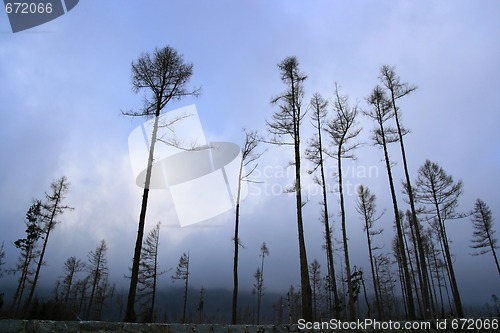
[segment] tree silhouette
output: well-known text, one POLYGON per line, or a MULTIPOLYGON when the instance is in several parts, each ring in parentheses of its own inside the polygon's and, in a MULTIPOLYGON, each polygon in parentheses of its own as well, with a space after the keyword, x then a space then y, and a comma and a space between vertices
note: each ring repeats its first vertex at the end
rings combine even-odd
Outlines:
POLYGON ((249 177, 256 168, 258 164, 256 162, 258 158, 263 154, 261 153, 254 153, 261 139, 256 131, 247 132, 245 129, 245 141, 241 151, 242 157, 240 164, 239 171, 235 215, 235 227, 233 240, 234 242, 233 278, 233 285, 232 308, 231 323, 236 325, 237 321, 238 286, 238 265, 239 247, 242 246, 239 235, 240 208, 242 181, 250 181, 249 177), (250 165, 250 169, 244 175, 243 171, 250 165))
POLYGON ((94 251, 90 251, 88 255, 88 262, 87 269, 89 273, 89 280, 91 284, 91 289, 89 299, 89 301, 87 305, 86 318, 90 320, 91 313, 94 303, 94 297, 96 296, 96 292, 101 283, 107 284, 108 267, 107 264, 107 246, 105 240, 102 240, 98 246, 94 251))
POLYGON ((271 99, 271 104, 278 105, 279 110, 274 113, 271 121, 266 121, 269 132, 273 136, 271 143, 279 145, 289 145, 293 146, 294 150, 295 182, 292 190, 296 195, 296 205, 299 251, 302 306, 303 318, 308 321, 312 320, 312 293, 309 278, 307 257, 303 225, 302 208, 304 204, 302 200, 301 175, 300 130, 302 121, 306 113, 302 108, 302 103, 304 94, 303 83, 308 77, 300 71, 299 64, 296 57, 288 57, 278 64, 282 81, 288 88, 281 94, 271 99), (289 136, 293 142, 286 142, 282 139, 289 136))
POLYGON ((491 252, 494 258, 499 275, 500 275, 500 268, 498 259, 495 250, 498 249, 497 240, 494 236, 495 232, 493 228, 493 219, 491 210, 485 202, 480 199, 477 199, 473 210, 472 219, 474 229, 472 242, 473 242, 472 248, 480 251, 473 254, 474 255, 482 255, 491 252))
POLYGON ((175 275, 171 277, 173 281, 178 280, 184 280, 184 299, 182 319, 182 323, 185 323, 186 319, 187 300, 188 294, 189 274, 189 254, 184 252, 180 258, 176 271, 175 275))
MULTIPOLYGON (((346 221, 345 202, 343 185, 342 164, 342 159, 354 159, 355 156, 353 152, 361 143, 352 141, 359 135, 361 129, 356 127, 356 118, 358 114, 358 110, 357 106, 350 107, 347 96, 340 95, 338 84, 335 85, 334 114, 334 119, 328 123, 327 131, 335 149, 331 156, 337 160, 337 177, 340 202, 340 208, 342 232, 342 237, 345 261, 346 271, 347 276, 351 277, 351 272, 347 232, 346 227, 346 221)), ((353 286, 352 279, 348 278, 347 281, 348 286, 349 308, 349 318, 353 321, 356 317, 356 312, 353 286)))
POLYGON ((321 220, 324 225, 325 249, 326 249, 328 270, 328 296, 330 300, 333 293, 334 305, 334 312, 332 313, 330 308, 330 315, 335 315, 338 319, 340 316, 340 306, 336 281, 336 275, 335 271, 331 229, 329 220, 330 220, 327 197, 327 188, 324 161, 326 156, 324 152, 323 133, 327 124, 328 108, 327 110, 328 102, 319 94, 314 94, 310 102, 312 124, 316 131, 315 136, 309 141, 306 156, 313 164, 313 169, 309 171, 310 174, 316 172, 319 168, 319 176, 314 177, 315 182, 322 187, 322 213, 321 220))
POLYGON ((155 145, 158 140, 157 136, 159 125, 159 117, 166 105, 172 100, 178 100, 187 96, 195 96, 199 95, 199 89, 188 90, 187 84, 192 74, 193 65, 184 63, 183 57, 172 47, 168 46, 160 49, 156 49, 152 55, 148 53, 141 55, 137 61, 132 63, 132 82, 133 90, 137 93, 145 89, 151 96, 146 98, 142 110, 138 112, 124 112, 125 115, 136 117, 154 118, 153 128, 148 158, 145 181, 138 226, 137 236, 134 253, 126 312, 124 320, 128 322, 136 321, 135 304, 138 280, 139 267, 149 193, 154 155, 155 145))
POLYGON ((454 271, 453 262, 446 230, 445 220, 463 217, 463 215, 456 212, 456 208, 458 205, 458 199, 462 192, 463 185, 462 181, 454 182, 452 177, 446 174, 446 172, 436 163, 426 160, 423 166, 418 169, 418 177, 416 181, 415 196, 418 202, 425 205, 425 213, 431 216, 436 222, 439 234, 443 247, 450 279, 451 288, 454 300, 457 317, 463 317, 464 315, 459 290, 454 271))
POLYGON ((10 311, 17 315, 21 306, 25 289, 31 277, 34 273, 32 266, 35 259, 39 258, 40 252, 36 249, 36 245, 42 234, 42 223, 43 218, 41 210, 42 208, 42 204, 40 200, 35 200, 26 213, 26 218, 25 222, 26 226, 26 238, 15 240, 14 245, 21 251, 14 272, 19 271, 21 274, 18 281, 18 285, 16 289, 10 309, 10 311))
POLYGON ((397 131, 387 127, 386 122, 394 116, 391 105, 384 91, 380 86, 376 86, 368 98, 368 103, 372 106, 372 110, 364 113, 375 121, 376 127, 373 132, 373 140, 375 144, 380 146, 383 150, 393 206, 393 211, 395 219, 396 234, 398 244, 395 244, 395 248, 399 250, 395 253, 399 259, 402 270, 402 277, 404 281, 404 288, 406 296, 408 319, 413 320, 416 318, 410 274, 408 270, 408 261, 404 246, 403 231, 399 211, 389 155, 388 148, 389 143, 398 141, 397 131))
POLYGON ((42 203, 41 210, 43 217, 43 223, 44 223, 42 236, 44 240, 43 243, 42 248, 33 280, 29 296, 27 302, 27 308, 29 309, 37 284, 41 268, 44 263, 43 261, 50 233, 59 221, 56 220, 58 216, 62 214, 67 210, 74 209, 70 207, 63 205, 62 202, 69 190, 70 185, 65 176, 60 177, 62 178, 57 179, 51 183, 52 194, 45 193, 46 201, 42 203))
POLYGON ((378 285, 375 270, 374 250, 377 249, 373 244, 373 237, 382 233, 383 229, 374 229, 374 223, 382 216, 375 216, 376 210, 376 198, 375 194, 372 194, 368 188, 362 185, 358 186, 358 198, 356 208, 357 212, 363 216, 364 224, 363 228, 366 234, 369 253, 370 264, 372 276, 377 311, 378 317, 382 319, 384 316, 380 296, 380 289, 378 285))
POLYGON ((145 240, 142 248, 139 272, 138 281, 141 286, 139 289, 140 294, 139 299, 145 299, 143 303, 145 316, 143 319, 144 322, 150 322, 154 321, 155 300, 156 296, 158 277, 164 274, 165 272, 159 270, 158 255, 160 228, 161 223, 159 221, 154 228, 150 230, 145 240))

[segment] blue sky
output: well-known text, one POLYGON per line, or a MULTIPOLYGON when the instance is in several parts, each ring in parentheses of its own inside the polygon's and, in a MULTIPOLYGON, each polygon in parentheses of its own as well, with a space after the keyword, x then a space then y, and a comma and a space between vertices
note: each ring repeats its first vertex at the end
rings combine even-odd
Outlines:
MULTIPOLYGON (((305 84, 306 101, 317 91, 330 100, 337 81, 353 103, 367 109, 365 98, 376 84, 381 65, 395 65, 402 80, 418 85, 419 89, 401 102, 404 124, 412 131, 405 139, 412 178, 427 158, 440 164, 447 172, 465 183, 460 209, 469 210, 478 196, 489 204, 498 222, 500 207, 498 196, 500 157, 498 126, 500 119, 500 45, 500 3, 490 1, 149 1, 81 1, 72 11, 44 25, 13 35, 5 13, 0 13, 0 113, 0 147, 2 183, 0 190, 0 241, 5 241, 8 265, 13 265, 17 254, 11 242, 23 236, 23 219, 32 199, 42 197, 53 179, 66 174, 72 185, 66 202, 76 209, 64 215, 51 237, 42 277, 58 277, 65 259, 71 255, 83 258, 104 238, 108 241, 111 278, 120 282, 131 261, 142 192, 135 185, 128 156, 127 137, 142 122, 122 116, 120 112, 141 107, 142 95, 132 93, 130 64, 141 54, 170 44, 195 66, 191 84, 202 87, 202 96, 168 105, 169 110, 195 102, 207 139, 242 143, 242 127, 266 133, 265 122, 275 110, 268 101, 283 90, 276 64, 289 55, 296 56, 308 78, 305 84)), ((250 195, 243 204, 241 238, 246 247, 241 253, 241 288, 250 290, 261 244, 265 240, 270 248, 266 282, 269 289, 283 291, 299 281, 299 271, 294 198, 287 195, 250 195)), ((147 228, 162 220, 162 266, 174 267, 181 253, 190 249, 193 287, 231 287, 233 217, 230 212, 206 223, 203 228, 178 228, 168 195, 152 193, 147 228)), ((469 247, 472 230, 468 219, 451 222, 448 227, 455 259, 458 283, 465 301, 485 303, 498 288, 498 280, 491 256, 471 257, 469 247), (481 270, 483 283, 477 284, 477 272, 481 270)), ((377 170, 366 176, 348 177, 350 182, 367 184, 378 197, 379 211, 388 210, 379 225, 387 230, 383 240, 388 251, 392 226, 388 188, 381 150, 368 144, 373 123, 360 117, 361 139, 368 143, 357 151, 358 161, 344 163, 353 170, 377 170)), ((259 165, 263 187, 290 183, 291 179, 275 174, 286 166, 293 155, 285 148, 268 147, 259 165), (264 170, 271 171, 275 177, 266 177, 264 170)), ((306 240, 309 260, 316 258, 324 263, 317 196, 311 195, 305 208, 306 240)), ((348 195, 348 229, 354 265, 368 268, 361 222, 354 209, 355 195, 348 195)), ((336 235, 340 239, 337 197, 333 193, 330 198, 336 235)), ((394 170, 397 183, 403 177, 399 161, 394 170)), ((313 131, 306 120, 303 143, 313 131)), ((398 147, 390 147, 393 160, 399 160, 398 147)), ((406 207, 399 192, 400 206, 406 207)))

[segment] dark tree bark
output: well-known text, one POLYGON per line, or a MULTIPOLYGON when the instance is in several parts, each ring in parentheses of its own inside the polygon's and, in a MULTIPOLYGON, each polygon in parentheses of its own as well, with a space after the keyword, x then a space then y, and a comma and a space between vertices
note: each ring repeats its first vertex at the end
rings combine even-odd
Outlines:
POLYGON ((271 100, 271 104, 278 104, 280 109, 272 115, 272 122, 266 121, 269 131, 274 137, 272 143, 280 145, 288 144, 294 146, 295 185, 294 183, 294 190, 296 194, 296 208, 298 235, 301 284, 302 310, 302 316, 307 321, 312 321, 312 292, 309 278, 308 265, 303 225, 302 210, 303 205, 301 189, 301 167, 300 134, 301 122, 306 113, 302 109, 302 102, 304 94, 303 87, 303 82, 307 78, 304 74, 300 72, 298 60, 294 57, 287 57, 278 65, 280 72, 282 82, 288 87, 285 92, 271 100), (291 144, 282 141, 284 136, 290 136, 292 140, 291 144))
POLYGON ((144 89, 152 94, 146 101, 142 111, 136 112, 125 112, 124 115, 149 118, 154 117, 154 121, 148 159, 137 234, 133 260, 126 312, 124 320, 128 322, 136 321, 135 305, 137 289, 139 266, 148 201, 155 147, 159 125, 159 117, 166 105, 172 100, 178 100, 187 96, 195 96, 199 95, 199 89, 189 90, 187 84, 192 74, 193 64, 185 64, 182 55, 172 48, 168 46, 161 49, 156 49, 152 56, 148 53, 142 55, 137 61, 132 63, 132 83, 134 92, 138 92, 144 89))

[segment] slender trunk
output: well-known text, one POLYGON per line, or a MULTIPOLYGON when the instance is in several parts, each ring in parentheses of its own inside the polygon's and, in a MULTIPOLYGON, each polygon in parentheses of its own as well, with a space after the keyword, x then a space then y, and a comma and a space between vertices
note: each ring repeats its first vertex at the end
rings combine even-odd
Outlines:
POLYGON ((380 293, 376 283, 377 279, 376 277, 373 257, 373 253, 371 244, 371 240, 368 222, 369 224, 368 218, 366 214, 366 209, 364 209, 365 225, 367 239, 369 254, 370 263, 373 282, 377 312, 379 318, 382 318, 382 311, 380 301, 380 293))
POLYGON ((237 313, 238 291, 238 266, 239 244, 239 214, 240 210, 241 190, 241 185, 244 162, 242 157, 240 164, 238 182, 238 186, 236 202, 235 222, 234 241, 234 249, 233 272, 233 284, 232 307, 232 313, 231 324, 237 324, 237 313))
POLYGON ((459 318, 463 318, 464 314, 460 297, 460 295, 455 275, 447 238, 446 230, 444 225, 444 221, 442 220, 438 203, 436 196, 436 192, 433 185, 433 192, 437 217, 443 245, 444 249, 450 277, 450 281, 452 293, 454 300, 455 307, 459 318))
POLYGON ((348 240, 346 228, 346 220, 344 202, 343 187, 342 172, 341 155, 341 151, 342 145, 339 145, 337 155, 338 178, 339 186, 340 203, 341 213, 342 235, 343 238, 345 261, 347 280, 348 289, 349 305, 349 317, 352 322, 356 319, 356 311, 354 298, 353 291, 354 290, 351 278, 351 274, 349 254, 348 247, 348 240))
POLYGON ((188 295, 188 288, 189 270, 189 254, 188 254, 186 270, 185 288, 184 293, 184 301, 183 310, 182 323, 184 324, 186 320, 187 299, 188 295))
POLYGON ((327 192, 325 174, 324 170, 323 159, 322 142, 320 121, 318 116, 318 135, 320 166, 320 174, 322 187, 324 215, 325 237, 326 241, 326 245, 328 268, 330 279, 329 289, 333 292, 334 302, 334 313, 336 318, 340 318, 340 307, 337 287, 336 282, 336 276, 334 264, 334 258, 329 221, 329 216, 327 200, 327 192))
MULTIPOLYGON (((408 261, 412 278, 411 279, 413 283, 413 287, 415 288, 416 299, 419 310, 420 315, 421 314, 423 313, 421 304, 420 299, 418 295, 417 278, 416 280, 413 264, 411 258, 410 248, 407 241, 406 233, 403 229, 403 233, 402 231, 405 246, 403 247, 406 249, 406 253, 408 257, 408 261)), ((402 226, 404 229, 404 224, 402 226)))
POLYGON ((29 309, 34 293, 37 283, 44 257, 49 236, 51 230, 55 224, 54 220, 57 212, 61 196, 61 193, 63 189, 63 183, 61 183, 57 193, 57 197, 52 210, 49 222, 47 224, 47 230, 39 260, 30 292, 27 303, 27 309, 29 309))
POLYGON ((90 314, 93 303, 94 296, 96 287, 99 282, 100 278, 100 269, 101 255, 99 255, 96 265, 96 270, 94 274, 92 288, 87 309, 86 317, 88 321, 90 318, 90 314))
POLYGON ((498 259, 496 253, 492 237, 491 236, 490 232, 487 228, 486 231, 488 239, 496 265, 499 274, 500 276, 500 268, 498 259))
POLYGON ((157 106, 151 140, 144 188, 138 227, 137 236, 134 253, 133 262, 131 273, 130 284, 126 312, 124 320, 126 322, 136 322, 135 301, 137 289, 139 269, 139 265, 143 239, 149 192, 154 155, 155 144, 157 139, 157 135, 159 123, 160 110, 160 99, 157 99, 157 106))
POLYGON ((293 120, 293 127, 295 174, 295 181, 297 220, 299 247, 300 270, 301 280, 302 316, 307 321, 312 321, 312 292, 310 284, 306 248, 304 234, 302 214, 302 205, 303 207, 301 192, 301 178, 300 135, 300 110, 296 100, 297 99, 294 81, 292 78, 291 86, 293 106, 292 106, 294 115, 293 120))
POLYGON ((381 119, 378 120, 379 124, 386 166, 388 176, 395 219, 396 225, 398 242, 401 247, 400 256, 401 254, 401 264, 403 271, 403 277, 405 280, 405 284, 407 296, 407 301, 408 305, 407 307, 409 320, 414 320, 416 319, 412 288, 410 275, 408 269, 408 264, 406 254, 404 248, 404 243, 403 239, 401 223, 394 184, 392 174, 391 168, 383 124, 381 119))

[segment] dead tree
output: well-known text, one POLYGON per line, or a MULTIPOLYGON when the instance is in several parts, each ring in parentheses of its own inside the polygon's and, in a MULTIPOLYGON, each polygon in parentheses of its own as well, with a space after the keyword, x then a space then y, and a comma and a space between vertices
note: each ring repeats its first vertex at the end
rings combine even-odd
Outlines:
MULTIPOLYGON (((329 300, 332 293, 334 302, 333 308, 334 308, 333 314, 330 308, 330 315, 335 315, 336 318, 340 318, 340 306, 336 281, 336 276, 334 262, 334 256, 330 223, 330 217, 328 208, 327 193, 327 188, 324 162, 327 155, 324 153, 323 130, 325 132, 328 113, 328 102, 322 98, 320 94, 314 94, 310 102, 312 124, 316 131, 315 136, 309 141, 306 156, 313 164, 313 169, 309 171, 310 175, 319 169, 319 176, 314 177, 315 182, 322 187, 322 213, 321 220, 324 226, 325 248, 327 256, 328 278, 329 278, 328 287, 329 300)), ((331 307, 330 302, 328 307, 331 307)))
POLYGON ((286 90, 281 94, 271 99, 271 104, 278 105, 279 110, 274 113, 271 121, 266 121, 269 132, 273 136, 271 143, 279 145, 291 145, 294 149, 295 180, 293 190, 296 195, 296 205, 299 251, 301 286, 301 290, 303 318, 308 321, 312 320, 312 293, 309 278, 308 266, 303 224, 302 209, 304 202, 302 201, 300 135, 301 124, 306 112, 302 107, 304 92, 303 83, 308 77, 300 71, 298 60, 294 57, 287 57, 278 65, 282 82, 287 86, 286 90), (286 142, 282 139, 289 136, 293 142, 286 142))
POLYGON ((124 321, 131 322, 136 321, 135 306, 139 269, 139 265, 141 253, 151 177, 154 158, 155 145, 158 140, 159 117, 168 103, 173 100, 178 100, 187 96, 195 96, 199 95, 199 89, 188 89, 187 84, 192 75, 194 65, 185 63, 182 56, 173 48, 168 46, 160 49, 156 49, 152 55, 148 53, 141 55, 137 61, 132 63, 132 82, 133 90, 137 93, 144 90, 151 94, 145 100, 142 110, 137 112, 124 112, 125 115, 136 117, 154 118, 154 122, 150 144, 142 201, 132 267, 129 292, 125 317, 124 321))
POLYGON ((415 191, 415 197, 417 201, 424 205, 426 209, 425 213, 431 217, 429 218, 435 219, 443 247, 449 272, 451 289, 452 291, 457 316, 462 318, 464 314, 457 282, 455 276, 451 252, 449 246, 449 242, 446 230, 445 221, 449 219, 453 219, 463 217, 463 214, 456 213, 456 208, 458 205, 458 198, 462 193, 463 183, 459 181, 455 183, 452 177, 446 174, 446 172, 436 163, 426 160, 423 166, 419 168, 415 191))
POLYGON ((473 209, 472 220, 474 229, 472 242, 473 242, 472 248, 480 251, 472 254, 476 256, 485 254, 491 252, 494 258, 499 275, 500 275, 500 268, 498 259, 495 250, 498 249, 497 240, 494 236, 495 232, 493 228, 493 219, 491 210, 485 202, 478 198, 473 209))
POLYGON ((368 103, 372 106, 372 110, 364 113, 375 121, 376 127, 374 130, 373 140, 376 145, 380 146, 383 150, 393 206, 393 211, 395 219, 395 223, 398 246, 402 249, 399 253, 400 256, 405 289, 408 315, 408 320, 415 320, 416 316, 413 295, 413 289, 411 285, 411 277, 408 268, 408 260, 404 248, 403 232, 392 173, 391 162, 389 157, 388 148, 389 143, 398 141, 397 131, 387 127, 386 122, 394 116, 391 105, 384 91, 380 86, 376 86, 368 98, 368 103))
POLYGON ((355 159, 354 150, 360 146, 360 142, 353 142, 357 137, 361 130, 360 128, 356 128, 356 118, 358 114, 358 110, 357 106, 350 107, 347 96, 340 95, 337 83, 335 89, 335 95, 333 108, 334 110, 334 118, 327 124, 327 131, 335 149, 331 156, 337 160, 337 178, 338 184, 341 219, 343 245, 347 278, 349 301, 349 312, 350 320, 354 321, 356 317, 356 311, 353 285, 351 277, 351 272, 347 232, 346 227, 346 221, 345 202, 343 185, 342 164, 342 159, 355 159))
POLYGON ((236 198, 235 221, 235 227, 233 240, 234 242, 233 278, 232 312, 231 323, 236 325, 237 321, 238 284, 238 265, 239 247, 242 246, 239 236, 240 208, 242 183, 242 182, 251 181, 249 178, 258 165, 256 162, 258 158, 263 154, 254 152, 261 140, 256 131, 247 132, 245 129, 245 141, 241 151, 242 157, 240 164, 239 171, 237 194, 236 198), (249 168, 248 172, 245 168, 249 168))

